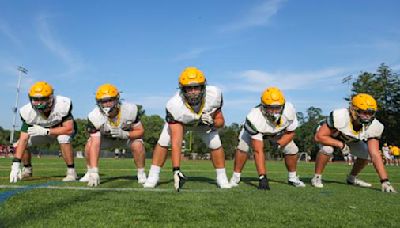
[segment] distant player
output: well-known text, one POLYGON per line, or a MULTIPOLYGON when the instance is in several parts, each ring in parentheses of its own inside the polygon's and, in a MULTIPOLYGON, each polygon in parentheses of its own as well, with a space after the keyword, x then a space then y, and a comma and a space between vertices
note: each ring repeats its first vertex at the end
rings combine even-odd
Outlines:
POLYGON ((142 138, 144 134, 144 128, 140 121, 138 110, 136 105, 120 101, 120 94, 118 90, 114 85, 108 84, 104 84, 97 89, 96 96, 96 100, 97 106, 88 114, 88 125, 87 130, 90 135, 85 147, 85 153, 88 171, 80 180, 82 182, 88 182, 88 186, 96 186, 100 183, 100 179, 98 167, 98 162, 101 149, 108 149, 125 147, 131 150, 133 155, 135 164, 137 168, 137 173, 138 183, 142 184, 146 182, 145 167, 145 152, 142 138))
POLYGON ((288 171, 288 183, 296 187, 305 187, 305 185, 298 177, 296 172, 298 148, 293 140, 298 123, 294 106, 285 100, 283 93, 277 87, 268 87, 262 94, 261 99, 261 103, 250 111, 246 118, 243 129, 240 131, 239 140, 235 156, 234 171, 230 183, 234 187, 239 185, 241 172, 247 160, 248 153, 252 149, 254 153, 256 167, 259 177, 259 189, 266 190, 270 189, 265 165, 264 144, 263 138, 269 140, 270 144, 283 152, 285 157, 285 164, 288 171))
POLYGON ((10 183, 15 183, 23 177, 27 177, 32 176, 31 153, 24 151, 33 146, 51 143, 58 142, 64 159, 67 166, 67 170, 66 177, 61 180, 66 181, 75 181, 77 177, 74 166, 74 157, 71 142, 73 136, 75 132, 75 128, 74 119, 72 115, 72 103, 69 98, 61 96, 54 96, 52 86, 46 82, 41 81, 34 84, 30 89, 28 95, 31 102, 20 108, 20 113, 22 122, 20 138, 19 138, 10 174, 10 183), (22 173, 20 165, 24 154, 26 155, 24 162, 24 172, 22 173))
POLYGON ((211 159, 216 170, 217 178, 217 186, 221 188, 231 188, 226 175, 225 168, 225 158, 219 135, 217 129, 223 127, 225 122, 223 114, 221 109, 223 104, 221 91, 217 87, 206 85, 206 79, 201 71, 194 67, 187 67, 181 74, 179 78, 179 86, 180 90, 168 101, 166 108, 166 122, 154 151, 152 164, 147 181, 144 185, 145 188, 153 188, 158 184, 160 170, 165 162, 169 145, 171 144, 172 148, 172 161, 174 182, 174 186, 177 191, 181 189, 186 178, 180 169, 180 160, 184 133, 189 130, 198 132, 201 136, 203 141, 211 151, 211 159))
POLYGON ((348 184, 364 187, 371 187, 371 184, 361 180, 357 177, 360 172, 368 163, 368 157, 370 156, 381 183, 381 188, 383 192, 395 192, 394 188, 389 181, 379 150, 379 140, 382 134, 384 127, 375 117, 377 109, 377 103, 373 97, 364 93, 359 93, 352 98, 351 104, 349 109, 344 108, 332 111, 325 123, 320 126, 315 135, 315 140, 320 143, 320 150, 317 156, 315 164, 315 174, 311 181, 313 186, 319 188, 323 188, 322 177, 322 173, 329 159, 332 155, 335 147, 341 149, 343 155, 350 153, 358 157, 352 169, 346 180, 348 184))
POLYGON ((384 144, 382 148, 383 158, 385 162, 386 165, 391 165, 393 161, 392 160, 391 151, 388 145, 386 144, 388 143, 384 143, 384 144))

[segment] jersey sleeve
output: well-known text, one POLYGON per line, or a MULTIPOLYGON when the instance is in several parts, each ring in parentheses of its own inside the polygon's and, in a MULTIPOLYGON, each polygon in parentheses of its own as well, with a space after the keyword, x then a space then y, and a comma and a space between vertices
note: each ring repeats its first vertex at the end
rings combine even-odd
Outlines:
POLYGON ((86 126, 86 129, 89 134, 93 134, 97 132, 98 131, 100 130, 98 129, 96 129, 96 128, 92 122, 88 119, 88 122, 86 126))
POLYGON ((334 112, 332 111, 326 119, 326 121, 321 124, 322 125, 324 123, 326 123, 329 128, 334 129, 335 129, 334 118, 334 112))
POLYGON ((256 128, 251 122, 249 119, 246 119, 244 126, 245 131, 251 135, 253 135, 251 136, 259 134, 259 132, 256 128))
POLYGON ((74 119, 72 114, 72 110, 73 106, 72 107, 72 103, 71 101, 69 111, 67 115, 62 118, 62 123, 66 122, 64 121, 72 120, 74 119))

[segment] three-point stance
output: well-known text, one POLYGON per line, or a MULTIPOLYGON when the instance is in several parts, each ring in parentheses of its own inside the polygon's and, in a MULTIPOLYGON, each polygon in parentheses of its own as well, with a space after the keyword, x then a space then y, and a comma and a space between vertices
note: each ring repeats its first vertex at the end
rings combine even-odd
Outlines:
POLYGON ((189 130, 194 131, 198 131, 204 142, 211 150, 211 157, 217 176, 217 185, 221 188, 231 188, 226 175, 225 168, 225 158, 219 135, 216 129, 224 126, 225 121, 221 109, 223 104, 221 91, 216 87, 206 85, 206 79, 201 71, 194 67, 188 67, 182 73, 179 78, 179 85, 180 91, 168 101, 166 108, 166 121, 158 142, 154 150, 152 164, 147 181, 144 185, 145 188, 153 188, 158 184, 160 169, 164 164, 166 159, 169 143, 172 147, 172 161, 174 182, 174 186, 177 191, 181 189, 186 178, 180 170, 180 161, 183 138, 185 131, 189 130))
POLYGON ((23 177, 27 177, 32 176, 31 154, 28 147, 37 145, 58 142, 64 159, 67 166, 67 173, 63 181, 75 181, 77 177, 74 166, 74 158, 71 140, 75 132, 75 126, 72 114, 72 103, 69 98, 61 96, 54 96, 52 86, 46 82, 37 82, 29 89, 29 96, 30 102, 20 109, 20 113, 22 122, 20 138, 17 143, 17 148, 14 157, 10 175, 10 183, 15 183, 23 177), (20 166, 22 157, 23 158, 25 169, 21 171, 20 166), (28 152, 26 153, 26 148, 28 152))
POLYGON ((104 84, 99 87, 96 93, 96 100, 97 106, 89 113, 87 130, 90 135, 85 147, 85 153, 88 171, 80 180, 82 182, 88 182, 88 186, 96 186, 101 183, 98 168, 99 153, 101 149, 126 148, 131 149, 135 164, 137 168, 137 175, 138 183, 142 184, 146 182, 145 167, 145 152, 142 138, 144 133, 144 129, 138 114, 138 108, 136 105, 124 102, 120 102, 120 94, 117 88, 110 84, 104 84))
POLYGON ((259 176, 259 189, 270 190, 265 164, 264 143, 263 139, 268 139, 270 144, 281 150, 284 154, 285 158, 285 164, 288 171, 288 183, 296 187, 305 187, 305 185, 298 177, 296 172, 298 148, 293 140, 295 134, 294 132, 298 125, 295 109, 291 103, 285 101, 283 93, 277 87, 269 87, 262 93, 261 100, 261 104, 252 109, 248 115, 239 136, 239 143, 236 150, 234 166, 234 173, 229 183, 234 187, 239 185, 241 172, 247 160, 248 152, 253 149, 257 171, 259 176))
POLYGON ((381 155, 379 151, 379 138, 381 137, 384 127, 375 117, 377 106, 376 100, 370 95, 363 93, 359 93, 353 97, 349 109, 345 108, 339 109, 332 111, 326 121, 318 129, 315 135, 315 139, 320 145, 320 150, 317 156, 315 164, 315 174, 310 183, 315 187, 323 189, 322 176, 325 167, 334 151, 334 147, 341 149, 343 155, 350 153, 357 157, 352 169, 346 180, 348 184, 364 187, 371 187, 371 184, 356 178, 360 172, 368 163, 369 155, 381 182, 381 188, 383 192, 395 192, 395 190, 388 180, 388 176, 383 163, 381 155))

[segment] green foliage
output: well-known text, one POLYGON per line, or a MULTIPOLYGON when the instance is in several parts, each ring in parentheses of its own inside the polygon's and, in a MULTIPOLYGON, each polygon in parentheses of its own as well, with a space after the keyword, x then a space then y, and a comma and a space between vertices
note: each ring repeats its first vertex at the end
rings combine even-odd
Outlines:
POLYGON ((317 128, 320 122, 326 118, 322 114, 322 109, 318 108, 312 106, 307 109, 307 118, 305 118, 303 113, 299 112, 296 115, 301 117, 299 123, 303 122, 296 130, 296 135, 294 140, 299 148, 299 152, 306 152, 311 155, 312 158, 314 158, 318 152, 318 145, 314 140, 314 136, 317 128))
POLYGON ((238 145, 238 138, 240 130, 240 126, 238 124, 234 123, 229 126, 226 126, 219 131, 220 136, 225 153, 225 157, 228 159, 233 159, 235 154, 237 143, 238 145))
POLYGON ((157 115, 145 116, 147 115, 142 115, 141 117, 141 121, 144 127, 145 131, 144 140, 146 152, 148 153, 153 151, 153 149, 157 143, 158 140, 162 129, 164 124, 164 120, 159 116, 157 115))

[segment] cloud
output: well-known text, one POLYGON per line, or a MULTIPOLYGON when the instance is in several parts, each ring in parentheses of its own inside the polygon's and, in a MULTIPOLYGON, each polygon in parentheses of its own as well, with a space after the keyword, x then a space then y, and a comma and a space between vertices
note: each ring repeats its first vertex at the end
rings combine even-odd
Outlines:
POLYGON ((4 34, 13 44, 19 48, 21 48, 22 47, 22 43, 19 38, 15 35, 4 21, 0 20, 0 32, 4 34))
POLYGON ((259 5, 255 6, 247 12, 243 18, 230 24, 224 26, 219 30, 222 32, 229 32, 241 30, 253 27, 265 26, 269 24, 272 17, 277 14, 278 11, 286 0, 268 0, 259 5))
POLYGON ((209 49, 206 48, 194 48, 184 53, 179 54, 174 58, 172 60, 173 62, 177 62, 185 60, 195 59, 197 58, 203 53, 209 49))
POLYGON ((258 93, 264 89, 269 86, 277 86, 284 90, 292 90, 301 89, 316 88, 321 86, 321 84, 326 86, 331 85, 335 83, 341 83, 342 76, 347 76, 349 71, 348 69, 340 68, 330 68, 321 70, 305 72, 278 72, 272 73, 259 70, 247 70, 239 73, 235 76, 241 83, 234 83, 229 86, 230 90, 240 90, 258 93))
POLYGON ((48 21, 49 16, 42 14, 38 16, 37 20, 38 34, 40 39, 47 48, 56 56, 62 60, 64 64, 68 67, 67 71, 60 76, 70 76, 75 74, 81 71, 85 67, 83 62, 79 57, 75 55, 58 40, 57 40, 52 31, 48 21))

